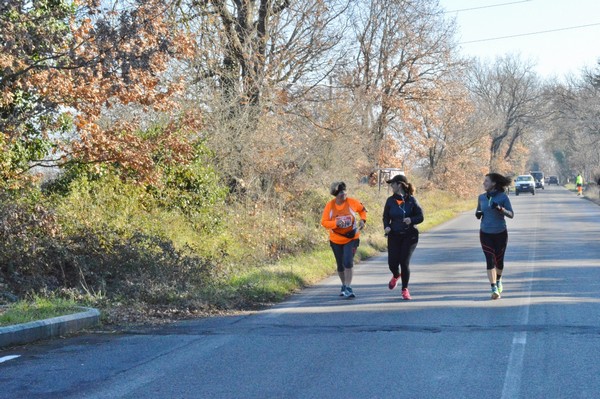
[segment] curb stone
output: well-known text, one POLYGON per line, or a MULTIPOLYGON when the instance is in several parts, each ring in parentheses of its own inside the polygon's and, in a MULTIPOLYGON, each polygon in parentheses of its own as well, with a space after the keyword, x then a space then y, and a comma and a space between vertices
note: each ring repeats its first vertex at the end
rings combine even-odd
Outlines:
POLYGON ((36 321, 3 327, 0 327, 0 348, 9 346, 29 343, 40 340, 52 338, 69 334, 85 328, 92 327, 99 324, 100 311, 94 308, 80 307, 82 311, 78 313, 62 316, 36 321))

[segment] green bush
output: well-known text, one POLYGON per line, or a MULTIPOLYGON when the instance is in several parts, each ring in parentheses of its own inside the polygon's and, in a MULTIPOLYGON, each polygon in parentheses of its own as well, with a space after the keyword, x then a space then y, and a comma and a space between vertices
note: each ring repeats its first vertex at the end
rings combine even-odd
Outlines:
POLYGON ((38 189, 30 188, 28 192, 12 193, 5 191, 0 199, 0 292, 3 284, 21 297, 28 292, 53 292, 63 289, 75 289, 93 296, 101 294, 110 299, 124 298, 149 303, 167 303, 183 300, 222 272, 221 261, 227 252, 227 240, 207 236, 203 229, 196 228, 202 222, 183 213, 178 207, 167 209, 142 186, 124 182, 114 173, 107 172, 88 180, 89 173, 82 169, 70 179, 64 179, 60 190, 46 190, 47 197, 38 189))
POLYGON ((0 291, 3 285, 13 286, 13 291, 25 292, 46 285, 48 279, 53 273, 52 259, 48 255, 49 249, 56 244, 60 229, 55 212, 46 204, 42 201, 39 191, 32 187, 25 187, 15 191, 10 190, 0 192, 0 291))
POLYGON ((71 189, 72 184, 78 180, 84 179, 87 181, 97 181, 103 176, 109 174, 111 169, 109 165, 97 164, 88 164, 73 161, 62 166, 60 174, 54 179, 46 182, 42 184, 42 189, 45 194, 48 195, 56 194, 62 196, 68 195, 71 189))
POLYGON ((221 180, 215 170, 203 160, 203 156, 199 155, 188 165, 169 165, 164 167, 162 177, 158 184, 148 186, 147 190, 157 202, 158 207, 168 210, 177 210, 186 216, 196 229, 203 230, 214 235, 220 231, 222 218, 223 206, 228 192, 227 187, 221 184, 221 180))

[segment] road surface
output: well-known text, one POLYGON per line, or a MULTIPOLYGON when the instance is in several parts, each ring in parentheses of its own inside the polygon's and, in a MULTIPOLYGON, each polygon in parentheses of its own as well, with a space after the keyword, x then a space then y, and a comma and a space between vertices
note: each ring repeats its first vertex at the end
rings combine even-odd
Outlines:
POLYGON ((94 334, 42 343, 0 352, 0 357, 18 356, 0 364, 0 398, 10 398, 422 398, 600 398, 600 207, 559 187, 549 187, 535 195, 510 196, 517 216, 509 222, 509 236, 502 300, 491 301, 483 254, 478 242, 478 222, 471 211, 423 235, 413 258, 411 285, 412 301, 401 301, 399 289, 388 291, 389 273, 384 255, 358 265, 353 285, 357 299, 340 299, 337 276, 326 280, 269 309, 247 315, 184 322, 158 329, 140 330, 118 335, 94 334))

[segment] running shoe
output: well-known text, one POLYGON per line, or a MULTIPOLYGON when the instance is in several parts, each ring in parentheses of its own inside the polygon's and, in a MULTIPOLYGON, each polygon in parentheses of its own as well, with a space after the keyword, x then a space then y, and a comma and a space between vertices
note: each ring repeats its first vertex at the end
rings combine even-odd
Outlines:
POLYGON ((388 288, 391 290, 393 290, 397 285, 400 278, 400 276, 396 277, 393 277, 393 275, 390 281, 389 280, 388 288))
POLYGON ((497 286, 494 286, 492 289, 491 299, 495 300, 500 298, 500 294, 498 289, 497 286))
POLYGON ((499 280, 498 279, 496 284, 498 289, 498 293, 501 294, 503 291, 503 287, 502 282, 503 281, 499 280))
POLYGON ((347 298, 355 298, 355 294, 353 292, 352 288, 350 286, 346 286, 346 288, 344 292, 344 296, 347 298))
POLYGON ((402 298, 405 300, 411 300, 411 297, 408 288, 403 288, 402 291, 402 298))
POLYGON ((345 296, 346 287, 347 286, 343 285, 342 284, 341 289, 339 296, 345 296))

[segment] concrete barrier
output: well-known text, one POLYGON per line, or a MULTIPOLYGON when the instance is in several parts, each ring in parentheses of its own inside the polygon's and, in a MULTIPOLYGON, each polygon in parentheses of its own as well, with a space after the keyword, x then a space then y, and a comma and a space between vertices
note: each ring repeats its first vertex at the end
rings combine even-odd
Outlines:
POLYGON ((81 312, 73 314, 20 324, 0 327, 0 348, 8 346, 24 344, 40 340, 47 339, 70 334, 86 328, 93 327, 99 323, 100 312, 97 309, 81 307, 81 312))

